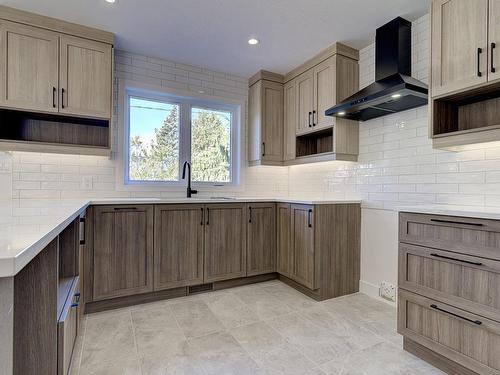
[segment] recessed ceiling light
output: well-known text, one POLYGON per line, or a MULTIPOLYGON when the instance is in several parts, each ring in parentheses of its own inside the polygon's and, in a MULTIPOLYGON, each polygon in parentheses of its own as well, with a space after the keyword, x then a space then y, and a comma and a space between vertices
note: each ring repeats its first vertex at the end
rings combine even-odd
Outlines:
POLYGON ((116 0, 105 0, 106 2, 111 3, 115 3, 116 0))
POLYGON ((253 45, 257 45, 259 42, 259 40, 255 38, 251 38, 248 40, 248 44, 253 45))
POLYGON ((339 112, 338 114, 339 116, 343 116, 347 113, 343 111, 341 112, 339 112))
POLYGON ((397 94, 393 94, 391 97, 394 99, 395 99, 399 98, 403 95, 398 93, 397 94))

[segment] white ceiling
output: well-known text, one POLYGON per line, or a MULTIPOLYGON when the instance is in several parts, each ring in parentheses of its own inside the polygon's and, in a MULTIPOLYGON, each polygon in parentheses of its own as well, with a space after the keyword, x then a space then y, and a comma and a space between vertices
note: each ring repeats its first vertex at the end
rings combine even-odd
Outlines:
POLYGON ((366 46, 374 39, 375 29, 395 17, 400 15, 412 21, 427 12, 430 0, 116 0, 116 4, 109 4, 103 0, 0 0, 0 4, 6 5, 110 31, 116 34, 116 47, 128 51, 172 60, 248 77, 260 69, 286 73, 328 46, 337 41, 359 48, 366 46), (247 45, 248 37, 256 37, 262 42, 256 46, 247 45))

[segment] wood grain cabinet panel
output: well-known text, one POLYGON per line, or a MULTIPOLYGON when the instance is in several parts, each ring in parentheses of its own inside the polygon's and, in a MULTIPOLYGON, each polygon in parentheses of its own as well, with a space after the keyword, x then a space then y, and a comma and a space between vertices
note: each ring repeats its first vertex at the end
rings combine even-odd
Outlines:
POLYGON ((291 80, 284 85, 284 133, 283 156, 283 161, 290 161, 295 159, 296 153, 296 141, 295 134, 297 126, 297 105, 296 82, 295 80, 291 80))
POLYGON ((312 128, 312 114, 314 103, 314 77, 313 70, 311 69, 298 76, 296 80, 297 92, 296 91, 297 99, 297 123, 296 134, 303 134, 309 132, 312 128))
POLYGON ((159 290, 199 284, 203 284, 203 271, 204 205, 155 205, 154 244, 154 289, 159 290))
POLYGON ((99 206, 95 207, 93 270, 93 301, 153 291, 153 205, 140 205, 138 206, 99 206))
POLYGON ((500 357, 497 352, 500 347, 500 323, 488 319, 461 309, 400 289, 398 307, 398 332, 418 343, 480 374, 496 375, 500 374, 500 357))
POLYGON ((315 264, 315 249, 313 219, 314 212, 312 206, 304 205, 291 205, 291 223, 292 235, 293 257, 294 265, 293 276, 293 280, 311 289, 316 289, 315 264))
POLYGON ((45 112, 58 112, 58 102, 57 93, 59 88, 58 81, 58 75, 59 67, 58 63, 59 37, 57 33, 21 24, 0 20, 0 57, 2 68, 0 72, 0 105, 6 107, 45 112))
POLYGON ((281 203, 277 205, 277 272, 291 279, 293 276, 294 264, 293 251, 291 237, 291 209, 290 204, 281 203))
POLYGON ((210 282, 224 280, 246 276, 246 208, 245 204, 240 204, 233 203, 229 204, 212 204, 206 206, 205 215, 205 237, 204 282, 210 282))
POLYGON ((489 55, 488 64, 488 81, 496 81, 500 79, 500 0, 489 0, 489 27, 488 36, 489 48, 488 57, 489 55))
POLYGON ((276 272, 276 208, 275 204, 255 203, 248 206, 247 244, 247 276, 251 276, 255 275, 276 272))
POLYGON ((313 70, 314 84, 313 103, 314 101, 313 123, 314 130, 333 126, 334 122, 334 117, 325 115, 325 111, 331 107, 336 103, 336 57, 330 57, 330 58, 317 65, 313 70))
POLYGON ((471 255, 500 260, 500 222, 493 220, 432 215, 405 213, 400 213, 400 220, 399 237, 401 242, 441 249, 471 255))
POLYGON ((61 36, 60 63, 60 85, 61 89, 60 104, 60 112, 69 115, 96 117, 109 119, 111 115, 112 71, 112 46, 108 44, 69 36, 61 36))
POLYGON ((488 0, 435 0, 432 5, 432 12, 431 61, 431 90, 432 96, 438 96, 487 82, 488 76, 487 71, 488 61, 488 0))
POLYGON ((493 320, 500 321, 500 266, 500 262, 482 258, 468 256, 440 250, 404 244, 400 244, 399 251, 399 286, 405 289, 431 298, 435 298, 445 303, 451 304, 474 313, 485 316, 493 320))

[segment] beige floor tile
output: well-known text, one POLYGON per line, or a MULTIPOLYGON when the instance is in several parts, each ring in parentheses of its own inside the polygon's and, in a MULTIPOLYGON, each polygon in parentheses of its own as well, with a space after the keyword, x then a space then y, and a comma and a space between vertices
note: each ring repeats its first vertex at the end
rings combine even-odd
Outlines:
POLYGON ((291 312, 294 310, 289 306, 281 301, 277 300, 270 294, 265 291, 264 288, 252 286, 253 287, 248 287, 238 288, 232 291, 233 295, 237 296, 242 301, 258 316, 259 320, 264 320, 271 319, 291 312))
POLYGON ((292 345, 286 342, 283 344, 278 345, 267 351, 253 352, 252 356, 261 368, 265 369, 268 373, 273 374, 302 375, 308 374, 316 365, 306 357, 292 345))
POLYGON ((296 310, 304 308, 313 307, 320 303, 318 302, 280 282, 264 286, 263 285, 263 289, 272 296, 275 300, 283 303, 290 307, 292 310, 296 310))
POLYGON ((82 363, 79 375, 142 375, 139 358, 136 356, 128 356, 130 357, 117 359, 112 358, 96 363, 88 364, 82 363))
POLYGON ((171 307, 173 314, 180 327, 187 338, 196 337, 218 332, 224 329, 223 325, 211 311, 202 299, 197 299, 195 300, 190 300, 172 304, 171 307))
POLYGON ((245 350, 252 354, 258 354, 261 352, 269 351, 278 346, 287 343, 281 335, 265 322, 258 322, 229 330, 229 332, 245 350))

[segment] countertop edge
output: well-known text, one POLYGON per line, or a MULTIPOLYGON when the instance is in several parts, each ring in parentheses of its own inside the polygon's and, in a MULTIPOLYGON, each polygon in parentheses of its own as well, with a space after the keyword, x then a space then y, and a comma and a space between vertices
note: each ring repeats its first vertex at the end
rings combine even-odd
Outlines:
POLYGON ((449 206, 445 207, 435 206, 400 206, 395 209, 398 212, 419 213, 428 214, 459 217, 485 219, 496 220, 500 220, 500 208, 490 207, 473 207, 449 206))

